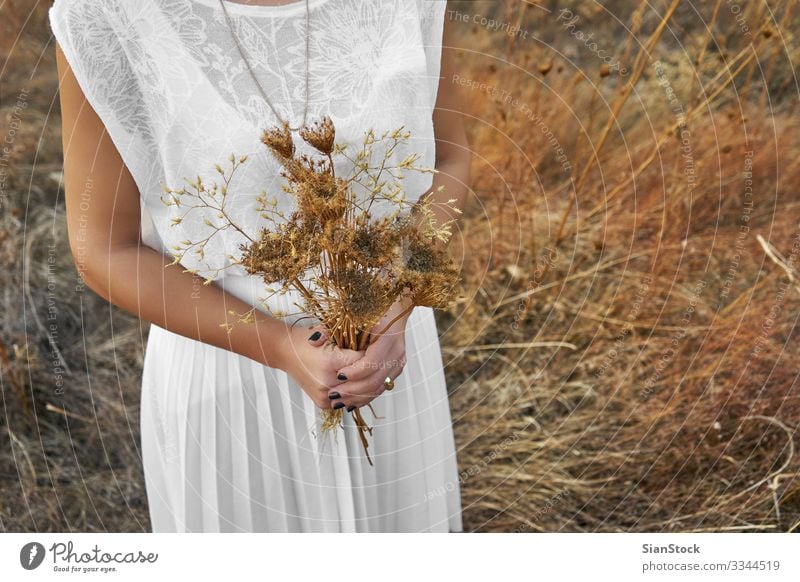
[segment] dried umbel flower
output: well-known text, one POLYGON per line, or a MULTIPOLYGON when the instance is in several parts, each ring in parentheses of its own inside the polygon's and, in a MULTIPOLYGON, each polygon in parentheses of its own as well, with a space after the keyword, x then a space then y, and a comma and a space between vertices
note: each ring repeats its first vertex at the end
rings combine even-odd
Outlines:
POLYGON ((346 209, 347 201, 347 184, 336 179, 329 171, 311 171, 306 174, 304 180, 297 181, 292 192, 296 200, 299 213, 307 219, 311 219, 322 224, 341 219, 346 209))
POLYGON ((348 229, 352 234, 349 250, 353 257, 359 264, 377 269, 384 267, 398 252, 400 240, 400 233, 389 226, 389 221, 385 219, 377 222, 363 221, 353 229, 348 229))
POLYGON ((288 123, 284 123, 282 126, 276 127, 263 132, 261 140, 280 160, 290 160, 294 156, 295 148, 288 123))
POLYGON ((335 141, 335 131, 333 123, 329 117, 325 117, 322 121, 315 122, 312 127, 305 127, 300 130, 300 137, 324 155, 329 155, 332 153, 335 141))
POLYGON ((410 290, 412 300, 415 305, 439 308, 447 307, 453 298, 455 289, 458 279, 458 272, 444 251, 434 246, 421 238, 417 237, 407 242, 405 246, 401 258, 401 279, 403 286, 410 290))
POLYGON ((318 264, 321 250, 316 244, 317 239, 307 233, 294 222, 290 222, 286 225, 282 225, 276 233, 264 229, 258 239, 253 243, 242 245, 241 249, 243 253, 241 261, 242 266, 251 274, 258 274, 264 279, 274 283, 278 282, 293 281, 303 277, 306 272, 318 264))
POLYGON ((336 307, 341 309, 342 315, 352 319, 360 329, 364 330, 378 322, 397 298, 400 291, 394 281, 390 278, 378 276, 371 269, 355 264, 343 266, 338 272, 341 280, 332 282, 331 287, 337 291, 339 305, 336 307))
MULTIPOLYGON (((267 200, 266 192, 257 198, 259 214, 272 225, 253 236, 232 222, 224 206, 231 177, 217 165, 225 186, 207 185, 199 178, 192 184, 199 202, 190 208, 205 207, 216 211, 221 222, 209 238, 199 243, 186 242, 189 249, 195 244, 201 249, 215 233, 233 227, 247 240, 240 247, 242 257, 236 261, 249 273, 261 277, 268 286, 281 292, 294 288, 305 300, 304 311, 327 327, 331 341, 341 348, 363 350, 370 343, 371 331, 402 294, 412 298, 413 306, 445 307, 454 296, 458 272, 439 245, 450 237, 450 221, 439 225, 428 198, 414 204, 407 202, 401 181, 403 171, 434 172, 416 165, 416 154, 396 161, 391 153, 411 135, 401 127, 378 136, 372 129, 367 130, 360 150, 352 153, 334 142, 335 130, 328 117, 299 133, 321 156, 297 155, 288 124, 264 131, 262 141, 283 167, 281 174, 287 181, 282 190, 294 200, 295 210, 288 215, 278 210, 277 199, 267 200), (336 177, 333 157, 338 155, 344 156, 353 168, 349 176, 336 177), (370 210, 379 206, 390 209, 384 216, 374 217, 370 210)), ((352 412, 365 452, 371 431, 358 408, 352 412)), ((342 425, 343 410, 323 410, 323 431, 342 425)), ((193 196, 192 192, 167 190, 173 206, 187 205, 185 198, 193 196)), ((246 158, 232 158, 232 173, 246 158)))

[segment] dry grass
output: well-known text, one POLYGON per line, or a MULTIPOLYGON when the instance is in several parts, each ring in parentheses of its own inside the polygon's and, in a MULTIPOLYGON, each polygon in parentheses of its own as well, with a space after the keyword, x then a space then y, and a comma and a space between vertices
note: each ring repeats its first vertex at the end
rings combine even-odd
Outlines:
MULTIPOLYGON (((439 318, 457 438, 466 528, 493 531, 792 531, 800 525, 798 364, 797 315, 800 311, 800 214, 793 186, 800 181, 797 88, 791 63, 798 60, 798 2, 747 3, 742 16, 748 36, 724 2, 703 3, 700 16, 686 4, 666 0, 651 7, 618 2, 541 3, 552 12, 518 3, 451 2, 470 21, 453 27, 469 48, 460 53, 458 75, 498 88, 494 96, 479 89, 467 90, 476 198, 463 224, 463 239, 470 242, 462 267, 470 299, 439 318), (555 19, 564 5, 581 18, 575 26, 620 59, 630 73, 626 77, 602 67, 602 60, 555 19), (470 20, 475 13, 519 25, 529 38, 511 37, 470 20), (674 104, 686 114, 684 152, 674 104), (752 169, 752 206, 747 204, 745 172, 752 169), (662 61, 664 84, 652 64, 662 61), (500 90, 519 101, 503 103, 500 90), (557 159, 561 146, 569 167, 557 159)), ((64 230, 63 203, 57 196, 58 118, 48 116, 55 86, 51 52, 36 66, 44 45, 39 11, 16 21, 35 32, 18 45, 2 48, 16 60, 14 72, 4 71, 3 114, 10 112, 22 86, 28 89, 2 212, 3 326, 0 336, 4 413, 0 422, 0 525, 5 530, 138 531, 148 527, 138 447, 138 387, 144 336, 134 318, 110 308, 88 291, 78 293, 64 230), (48 299, 56 303, 59 352, 69 367, 62 396, 55 393, 54 356, 47 340, 48 299)), ((3 115, 0 134, 7 136, 10 116, 3 115)))

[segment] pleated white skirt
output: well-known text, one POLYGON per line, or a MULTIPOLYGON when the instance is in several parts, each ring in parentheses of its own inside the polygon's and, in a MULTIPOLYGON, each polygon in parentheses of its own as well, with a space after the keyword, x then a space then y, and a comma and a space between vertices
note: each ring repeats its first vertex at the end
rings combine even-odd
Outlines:
MULTIPOLYGON (((345 414, 344 428, 321 434, 319 409, 287 374, 226 350, 175 334, 152 324, 145 354, 141 399, 141 437, 145 481, 153 532, 462 532, 460 492, 456 454, 438 336, 432 308, 417 308, 411 313, 406 330, 407 363, 393 390, 372 401, 378 419, 366 408, 361 412, 374 428, 369 450, 375 466, 369 466, 350 414, 345 414)), ((255 306, 259 287, 253 277, 229 277, 222 281, 225 289, 255 306)), ((291 311, 291 295, 270 299, 270 307, 291 311)))

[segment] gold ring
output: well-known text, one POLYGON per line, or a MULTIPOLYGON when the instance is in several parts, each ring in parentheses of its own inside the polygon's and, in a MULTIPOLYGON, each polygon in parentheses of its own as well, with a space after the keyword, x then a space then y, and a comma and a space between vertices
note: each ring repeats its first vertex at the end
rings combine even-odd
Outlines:
POLYGON ((395 384, 393 379, 387 376, 384 381, 384 385, 386 390, 391 391, 394 387, 395 384))

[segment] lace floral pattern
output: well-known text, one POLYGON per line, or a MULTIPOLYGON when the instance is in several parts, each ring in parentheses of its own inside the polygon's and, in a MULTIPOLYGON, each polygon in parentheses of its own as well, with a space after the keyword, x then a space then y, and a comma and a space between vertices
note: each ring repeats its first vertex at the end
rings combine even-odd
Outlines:
MULTIPOLYGON (((251 155, 231 191, 231 216, 253 230, 260 225, 253 209, 255 196, 263 191, 281 197, 279 168, 259 142, 262 129, 279 122, 259 93, 237 51, 218 0, 56 0, 50 11, 51 28, 90 103, 100 116, 141 192, 143 215, 155 228, 142 236, 147 245, 167 252, 182 240, 196 240, 209 234, 201 212, 173 227, 171 220, 181 214, 161 203, 162 184, 180 188, 186 178, 215 179, 214 164, 224 162, 231 153, 251 155)), ((367 127, 379 131, 403 125, 413 134, 407 151, 396 151, 397 156, 420 153, 422 165, 434 166, 435 157, 432 115, 438 82, 445 0, 311 0, 309 55, 308 122, 328 114, 337 126, 337 140, 348 143, 360 142, 367 127)), ((275 109, 293 125, 302 120, 305 91, 305 9, 263 6, 237 6, 227 3, 235 34, 275 109)), ((238 235, 227 232, 207 248, 204 259, 184 257, 184 266, 212 279, 238 255, 238 235)), ((405 189, 413 201, 430 187, 430 174, 408 176, 405 189)))

